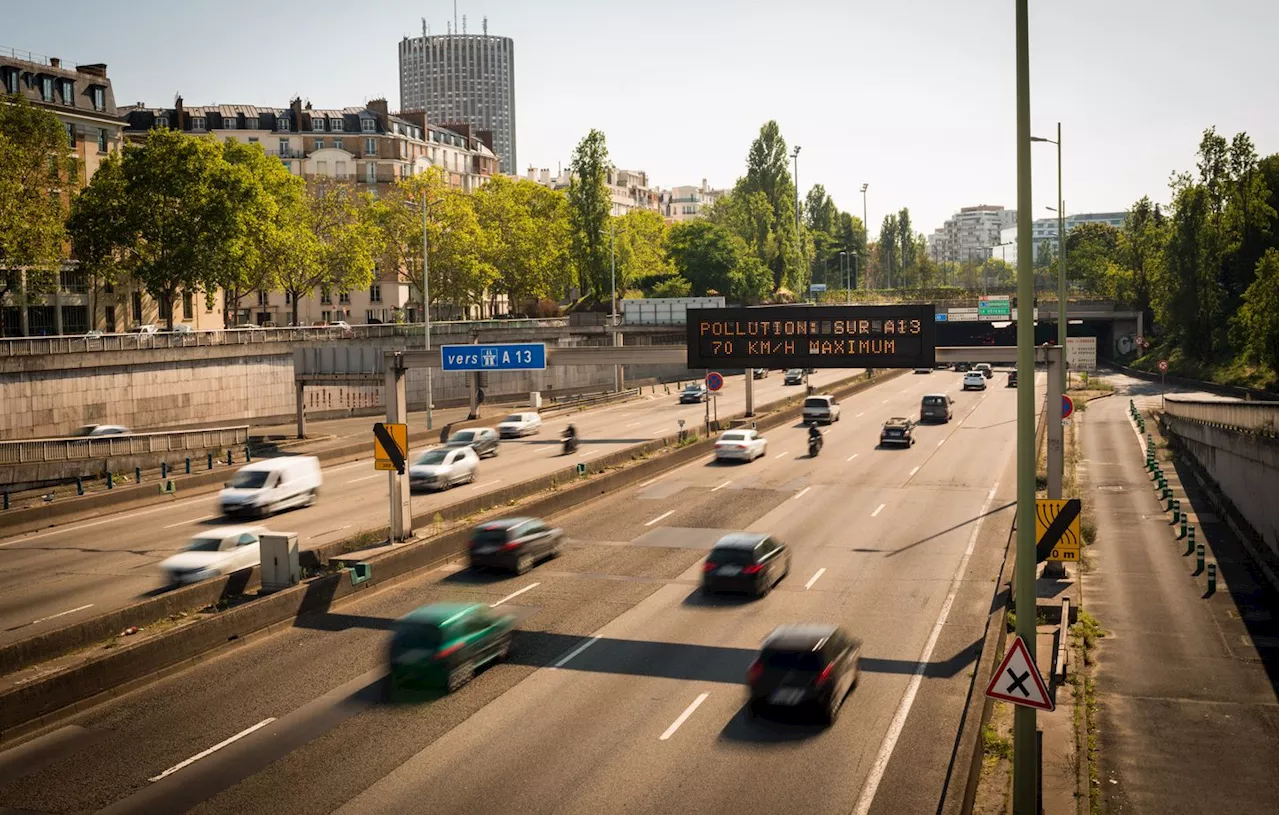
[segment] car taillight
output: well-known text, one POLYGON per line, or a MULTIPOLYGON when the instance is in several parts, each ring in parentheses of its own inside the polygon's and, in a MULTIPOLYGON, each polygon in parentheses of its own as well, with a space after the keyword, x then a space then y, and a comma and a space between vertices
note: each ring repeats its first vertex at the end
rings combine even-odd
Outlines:
POLYGON ((747 566, 743 569, 743 573, 751 575, 758 573, 762 568, 763 564, 753 564, 747 566))
POLYGON ((704 572, 709 572, 713 571, 717 568, 717 564, 710 561, 704 562, 704 572))
POLYGON ((502 547, 502 551, 511 551, 517 549, 520 545, 520 541, 509 541, 511 542, 504 543, 502 547))
POLYGON ((746 678, 748 683, 754 683, 760 679, 763 673, 764 668, 761 662, 756 661, 748 669, 746 678))
POLYGON ((826 683, 830 677, 833 669, 833 664, 828 664, 819 675, 815 684, 820 686, 826 683))
POLYGON ((435 654, 435 659, 440 660, 446 658, 461 648, 462 642, 455 642, 455 643, 445 648, 438 650, 435 654))

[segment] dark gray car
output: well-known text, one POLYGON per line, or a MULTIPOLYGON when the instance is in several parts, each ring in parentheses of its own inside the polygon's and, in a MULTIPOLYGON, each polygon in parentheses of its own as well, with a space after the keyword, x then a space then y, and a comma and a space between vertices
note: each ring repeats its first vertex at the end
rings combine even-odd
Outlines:
POLYGON ((768 711, 814 711, 827 725, 834 721, 845 698, 858 680, 861 643, 838 626, 823 624, 798 624, 779 626, 766 639, 756 660, 748 669, 749 711, 753 716, 768 711))
POLYGON ((791 554, 784 544, 768 535, 760 533, 735 533, 722 537, 712 548, 704 564, 702 587, 704 593, 726 592, 743 593, 756 597, 763 597, 790 572, 791 554))
POLYGON ((539 518, 517 517, 492 521, 480 524, 474 528, 469 547, 469 563, 474 568, 499 568, 523 574, 531 569, 536 563, 560 555, 564 531, 550 526, 539 518))
POLYGON ((496 431, 490 428, 475 428, 456 431, 450 435, 446 443, 446 447, 470 446, 480 458, 495 457, 499 454, 499 439, 496 431))

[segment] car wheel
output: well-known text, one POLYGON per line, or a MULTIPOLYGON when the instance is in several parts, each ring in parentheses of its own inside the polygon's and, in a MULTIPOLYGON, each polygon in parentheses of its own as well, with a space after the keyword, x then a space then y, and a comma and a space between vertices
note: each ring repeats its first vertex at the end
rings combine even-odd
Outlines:
POLYGON ((756 718, 761 716, 763 711, 763 705, 759 700, 751 699, 746 706, 746 713, 749 718, 756 718))
POLYGON ((504 640, 502 644, 499 648, 495 656, 495 661, 504 661, 509 657, 511 644, 509 638, 504 640))
POLYGON ((756 596, 757 598, 762 599, 766 597, 772 590, 772 584, 768 583, 764 583, 757 589, 756 596))
POLYGON ((840 700, 833 694, 831 702, 823 709, 821 717, 824 725, 829 726, 833 725, 837 719, 840 707, 841 707, 840 700))
POLYGON ((519 557, 516 562, 516 573, 520 575, 526 574, 533 567, 533 559, 532 555, 524 554, 519 557))
POLYGON ((305 506, 313 506, 318 500, 318 488, 313 488, 310 492, 309 496, 306 502, 305 506))
POLYGON ((459 689, 473 678, 475 671, 475 667, 473 661, 468 661, 459 665, 449 672, 447 682, 449 691, 453 692, 459 689))
POLYGON ((553 559, 561 557, 562 551, 562 539, 557 539, 550 549, 548 557, 553 559))

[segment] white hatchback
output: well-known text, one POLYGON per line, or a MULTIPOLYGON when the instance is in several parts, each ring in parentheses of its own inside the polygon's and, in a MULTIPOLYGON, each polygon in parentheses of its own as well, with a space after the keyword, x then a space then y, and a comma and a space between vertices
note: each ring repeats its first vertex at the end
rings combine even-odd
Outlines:
POLYGON ((162 572, 172 583, 182 585, 228 574, 260 564, 260 536, 268 531, 262 526, 229 526, 212 529, 194 536, 182 551, 164 560, 160 565, 162 572))
POLYGON ((459 484, 474 482, 480 458, 471 446, 460 447, 438 447, 426 451, 408 468, 411 490, 443 490, 459 484))
POLYGON ((538 433, 542 424, 541 416, 535 412, 512 413, 496 426, 501 438, 515 438, 538 433))
POLYGON ((968 371, 964 376, 962 390, 968 390, 973 389, 982 390, 986 390, 986 379, 981 371, 968 371))
POLYGON ((766 454, 768 441, 753 429, 726 430, 716 442, 714 447, 716 460, 735 460, 749 462, 766 454))

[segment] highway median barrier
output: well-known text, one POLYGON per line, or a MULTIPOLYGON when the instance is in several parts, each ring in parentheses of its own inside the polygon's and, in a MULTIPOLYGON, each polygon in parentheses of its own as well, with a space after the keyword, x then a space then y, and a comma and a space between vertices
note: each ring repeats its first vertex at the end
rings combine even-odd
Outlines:
MULTIPOLYGON (((730 416, 712 424, 711 432, 686 431, 693 442, 679 447, 675 435, 621 450, 586 463, 586 477, 577 476, 577 465, 451 505, 413 519, 418 529, 444 529, 431 537, 401 544, 379 554, 347 554, 353 540, 386 539, 387 527, 358 534, 355 538, 300 552, 301 565, 309 571, 322 573, 288 589, 254 597, 243 596, 258 586, 258 569, 177 589, 128 607, 0 648, 0 673, 6 674, 98 644, 130 626, 143 627, 174 614, 210 606, 230 606, 175 628, 95 654, 0 693, 0 742, 86 708, 198 661, 225 646, 292 626, 299 615, 324 611, 347 596, 447 562, 464 553, 473 523, 481 513, 514 511, 545 517, 576 507, 712 453, 715 433, 730 426, 730 416)), ((757 411, 757 427, 763 431, 799 419, 803 392, 771 403, 757 411)), ((877 375, 860 374, 832 384, 823 390, 843 398, 905 373, 897 370, 877 375)))

